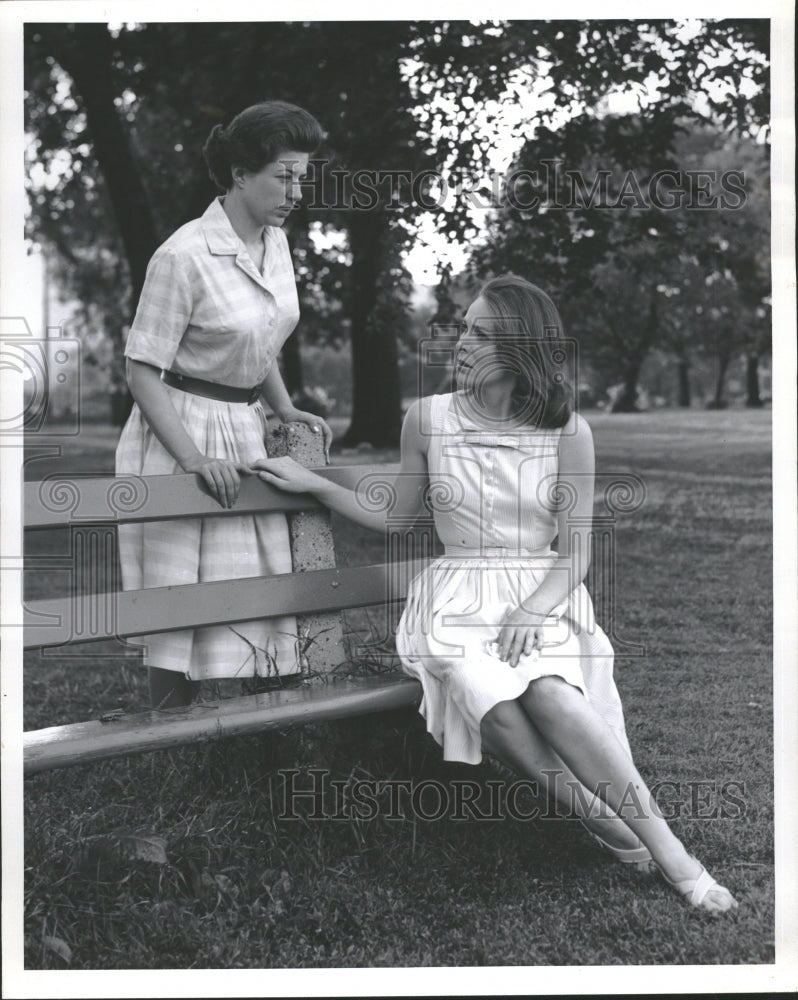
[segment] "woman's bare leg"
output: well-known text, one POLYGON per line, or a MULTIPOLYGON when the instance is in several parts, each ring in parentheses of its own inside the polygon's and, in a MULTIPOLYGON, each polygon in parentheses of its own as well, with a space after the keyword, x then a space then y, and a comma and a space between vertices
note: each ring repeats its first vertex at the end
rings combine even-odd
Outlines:
POLYGON ((484 716, 481 727, 483 749, 499 758, 521 776, 530 779, 553 793, 557 801, 570 815, 573 811, 595 833, 613 847, 628 849, 639 847, 641 843, 620 817, 590 791, 582 785, 571 771, 553 751, 517 700, 500 702, 484 716))
MULTIPOLYGON (((688 853, 662 817, 650 792, 635 766, 606 723, 590 705, 579 690, 555 675, 534 680, 518 701, 545 739, 585 786, 600 796, 624 821, 637 837, 648 847, 657 863, 671 882, 697 878, 701 867, 688 853)), ((708 892, 706 909, 726 909, 735 904, 726 890, 719 888, 708 892)))

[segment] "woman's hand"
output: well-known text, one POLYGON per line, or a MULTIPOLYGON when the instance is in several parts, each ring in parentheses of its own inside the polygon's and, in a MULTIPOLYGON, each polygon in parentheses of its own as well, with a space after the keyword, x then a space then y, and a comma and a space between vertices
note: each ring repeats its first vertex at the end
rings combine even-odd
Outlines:
POLYGON ((333 438, 333 433, 326 421, 320 417, 307 411, 303 411, 293 407, 283 411, 280 415, 283 423, 296 422, 306 423, 314 433, 321 433, 324 437, 324 450, 326 459, 329 463, 329 454, 330 448, 333 438))
POLYGON ((544 640, 543 622, 545 615, 531 613, 519 607, 507 613, 501 625, 496 645, 499 659, 509 663, 511 667, 516 668, 521 655, 529 655, 536 649, 542 648, 544 640))
POLYGON ((293 493, 313 493, 322 487, 327 485, 327 480, 305 468, 290 457, 282 457, 270 459, 257 459, 250 468, 264 481, 286 492, 293 493))
POLYGON ((230 509, 235 505, 240 491, 240 473, 250 473, 250 467, 224 459, 215 459, 201 454, 190 459, 185 460, 180 463, 184 471, 201 475, 212 495, 222 507, 230 509))

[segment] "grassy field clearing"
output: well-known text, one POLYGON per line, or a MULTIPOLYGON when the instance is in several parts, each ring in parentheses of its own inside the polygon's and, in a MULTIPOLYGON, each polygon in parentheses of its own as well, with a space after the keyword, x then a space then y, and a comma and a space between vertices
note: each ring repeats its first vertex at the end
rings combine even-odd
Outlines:
MULTIPOLYGON (((636 762, 647 781, 664 783, 659 801, 688 845, 741 901, 736 915, 716 920, 688 909, 660 880, 627 871, 598 850, 575 822, 557 819, 414 819, 411 815, 314 819, 303 806, 297 819, 281 819, 282 783, 278 769, 297 768, 301 786, 311 783, 308 767, 328 768, 337 779, 435 779, 453 793, 457 780, 497 781, 489 766, 445 765, 415 712, 405 712, 287 732, 275 737, 250 737, 36 776, 26 782, 25 924, 28 968, 81 969, 760 963, 773 961, 772 749, 770 413, 734 411, 591 416, 600 473, 631 472, 645 483, 645 504, 617 521, 616 644, 641 644, 643 655, 617 656, 616 673, 636 762), (123 856, 108 838, 112 833, 152 847, 152 860, 123 856)), ((144 670, 110 645, 86 659, 32 653, 25 664, 25 726, 31 728, 91 718, 120 705, 130 712, 146 707, 144 670)), ((107 473, 112 469, 113 434, 92 426, 54 463, 30 463, 31 479, 59 470, 107 473)), ((339 521, 336 525, 340 561, 355 564, 383 559, 383 540, 339 521)), ((56 573, 31 573, 29 597, 51 594, 65 582, 56 573)), ((30 556, 63 554, 66 540, 43 532, 33 539, 30 556)), ((380 613, 350 615, 351 630, 380 629, 380 613)), ((397 461, 396 452, 338 456, 338 462, 397 461)))

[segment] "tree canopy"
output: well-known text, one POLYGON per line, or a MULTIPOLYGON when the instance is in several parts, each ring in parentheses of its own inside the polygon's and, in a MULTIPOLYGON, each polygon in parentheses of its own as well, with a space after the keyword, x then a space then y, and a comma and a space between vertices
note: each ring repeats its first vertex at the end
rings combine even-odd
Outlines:
POLYGON ((688 374, 692 355, 709 355, 717 360, 718 376, 713 405, 723 405, 723 379, 734 354, 746 354, 751 362, 749 404, 760 405, 753 375, 756 360, 769 346, 770 258, 768 146, 746 134, 723 130, 720 124, 694 112, 687 116, 666 108, 656 115, 580 114, 558 129, 540 129, 521 149, 508 174, 504 203, 491 221, 486 240, 473 254, 472 269, 482 274, 511 270, 547 287, 558 300, 569 331, 578 337, 584 356, 603 374, 605 381, 623 386, 613 406, 626 411, 637 407, 639 373, 654 347, 671 352, 679 366, 680 403, 690 405, 688 374))
POLYGON ((560 135, 576 160, 588 153, 596 130, 563 127, 575 114, 597 118, 602 99, 611 91, 658 94, 640 114, 650 149, 666 148, 664 136, 694 110, 698 94, 719 125, 743 133, 764 127, 767 120, 767 21, 616 21, 456 21, 152 23, 110 28, 102 23, 26 25, 26 111, 30 145, 31 234, 56 249, 63 283, 85 304, 90 324, 102 323, 120 355, 124 325, 130 321, 149 256, 177 225, 201 213, 215 193, 199 154, 210 128, 258 99, 281 98, 309 108, 328 131, 318 175, 291 230, 307 332, 352 341, 353 411, 348 440, 390 445, 398 440, 400 413, 397 341, 403 336, 409 279, 402 261, 422 219, 432 210, 440 232, 455 240, 475 237, 473 199, 461 196, 439 206, 433 194, 442 175, 449 189, 481 190, 491 149, 499 142, 509 109, 514 109, 519 147, 532 136, 560 135), (341 234, 342 241, 317 242, 316 234, 341 234), (536 90, 542 95, 533 108, 523 103, 536 90))

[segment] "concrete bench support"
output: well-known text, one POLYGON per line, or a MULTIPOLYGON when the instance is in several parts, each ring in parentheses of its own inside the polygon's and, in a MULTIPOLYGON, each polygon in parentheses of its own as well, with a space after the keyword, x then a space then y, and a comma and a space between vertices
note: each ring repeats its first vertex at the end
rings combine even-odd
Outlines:
MULTIPOLYGON (((336 567, 330 512, 321 509, 288 514, 294 573, 336 567)), ((327 673, 348 658, 343 636, 343 619, 340 612, 297 616, 297 622, 305 663, 311 673, 327 673)), ((319 468, 325 465, 323 435, 314 433, 306 424, 291 423, 279 426, 269 439, 269 455, 275 457, 289 456, 306 468, 319 468)))

